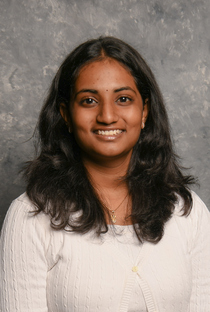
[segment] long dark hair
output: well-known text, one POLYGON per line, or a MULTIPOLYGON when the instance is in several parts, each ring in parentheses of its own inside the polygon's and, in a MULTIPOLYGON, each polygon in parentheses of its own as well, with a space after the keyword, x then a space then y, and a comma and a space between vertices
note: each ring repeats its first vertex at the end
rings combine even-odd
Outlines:
POLYGON ((85 233, 93 229, 99 234, 108 231, 105 219, 104 208, 97 195, 90 181, 80 156, 80 150, 72 134, 68 133, 68 129, 59 111, 60 104, 64 103, 68 108, 74 91, 74 86, 80 70, 86 64, 106 57, 115 59, 128 69, 134 78, 138 89, 142 97, 143 103, 149 98, 150 110, 145 127, 142 131, 138 141, 134 148, 130 163, 129 169, 125 178, 132 200, 132 211, 131 215, 136 233, 140 241, 146 240, 153 242, 157 242, 162 238, 166 221, 171 217, 176 203, 180 196, 183 200, 183 215, 189 215, 192 204, 192 199, 188 186, 195 181, 192 177, 183 175, 172 145, 168 120, 162 96, 153 74, 144 60, 136 50, 124 42, 114 37, 102 37, 84 42, 69 54, 60 67, 51 85, 48 96, 40 114, 38 126, 40 149, 38 157, 25 166, 25 175, 27 182, 27 195, 37 208, 36 213, 43 211, 51 216, 51 226, 56 229, 69 229, 81 233, 85 233))

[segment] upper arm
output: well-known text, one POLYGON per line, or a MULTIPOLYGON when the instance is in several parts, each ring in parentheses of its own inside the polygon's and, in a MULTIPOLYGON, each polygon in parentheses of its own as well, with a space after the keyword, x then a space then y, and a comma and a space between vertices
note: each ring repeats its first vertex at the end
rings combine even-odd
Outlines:
POLYGON ((2 230, 0 242, 0 311, 5 311, 13 312, 17 311, 22 312, 47 312, 46 286, 47 274, 46 247, 45 248, 46 238, 45 233, 43 228, 38 220, 38 218, 29 213, 29 210, 25 203, 19 200, 17 200, 12 203, 5 220, 2 230))
POLYGON ((194 233, 194 238, 193 245, 191 250, 192 268, 192 275, 193 279, 191 300, 190 305, 190 312, 208 312, 210 305, 210 213, 202 201, 195 195, 193 197, 193 208, 191 213, 192 215, 192 230, 194 233))

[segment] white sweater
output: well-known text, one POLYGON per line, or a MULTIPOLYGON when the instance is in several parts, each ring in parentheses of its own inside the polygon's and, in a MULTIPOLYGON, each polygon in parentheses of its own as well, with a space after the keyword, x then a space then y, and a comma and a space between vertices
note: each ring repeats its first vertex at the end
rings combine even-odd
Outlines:
POLYGON ((84 235, 51 229, 49 217, 43 213, 34 216, 28 212, 35 208, 24 193, 12 203, 5 220, 1 236, 0 249, 0 312, 7 312, 121 312, 125 311, 134 312, 210 312, 210 213, 196 194, 192 192, 193 198, 193 209, 188 217, 182 217, 180 212, 181 202, 177 206, 171 219, 166 223, 164 236, 157 245, 146 242, 142 245, 136 239, 131 226, 122 228, 122 233, 114 235, 111 227, 108 233, 98 238, 92 232, 84 235))

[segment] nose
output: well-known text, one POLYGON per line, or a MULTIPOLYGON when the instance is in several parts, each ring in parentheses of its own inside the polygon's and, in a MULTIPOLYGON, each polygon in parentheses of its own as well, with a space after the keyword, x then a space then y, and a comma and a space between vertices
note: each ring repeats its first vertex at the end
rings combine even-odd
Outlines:
POLYGON ((116 123, 118 121, 119 117, 117 113, 117 108, 115 104, 110 101, 105 101, 99 105, 99 111, 97 116, 97 120, 99 123, 108 124, 116 123))

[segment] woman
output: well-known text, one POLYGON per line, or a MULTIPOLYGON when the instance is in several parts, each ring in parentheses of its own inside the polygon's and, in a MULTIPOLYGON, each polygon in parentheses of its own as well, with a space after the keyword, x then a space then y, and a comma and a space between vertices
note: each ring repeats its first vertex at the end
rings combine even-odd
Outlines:
POLYGON ((133 311, 208 312, 210 304, 210 216, 208 210, 195 193, 189 191, 189 187, 194 181, 192 177, 183 175, 172 147, 167 116, 160 91, 151 70, 136 50, 120 40, 112 37, 101 38, 84 42, 68 56, 59 69, 52 83, 47 100, 41 112, 38 126, 40 138, 40 155, 26 166, 27 191, 13 202, 6 217, 1 238, 1 250, 0 303, 1 311, 41 312, 98 311, 133 311))

